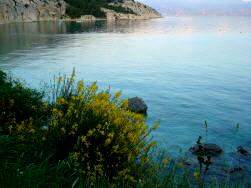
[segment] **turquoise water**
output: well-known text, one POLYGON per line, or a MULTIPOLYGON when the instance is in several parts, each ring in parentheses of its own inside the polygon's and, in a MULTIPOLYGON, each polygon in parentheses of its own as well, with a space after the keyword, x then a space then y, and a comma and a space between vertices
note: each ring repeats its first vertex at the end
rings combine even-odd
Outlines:
POLYGON ((186 151, 197 139, 201 135, 206 141, 216 143, 225 148, 225 152, 231 152, 239 145, 251 146, 251 17, 171 17, 156 20, 136 21, 122 21, 114 23, 108 23, 104 21, 92 23, 57 22, 25 23, 0 25, 0 68, 11 72, 14 76, 25 80, 28 85, 39 88, 42 82, 48 82, 57 73, 70 73, 75 66, 79 78, 83 79, 88 83, 96 80, 101 88, 111 87, 112 91, 117 90, 122 90, 125 97, 140 96, 145 100, 149 108, 147 121, 151 124, 156 121, 160 121, 161 127, 153 134, 156 139, 173 154, 177 154, 181 151, 186 151), (205 119, 208 123, 208 132, 204 126, 205 119), (236 123, 240 123, 240 129, 236 128, 236 123))

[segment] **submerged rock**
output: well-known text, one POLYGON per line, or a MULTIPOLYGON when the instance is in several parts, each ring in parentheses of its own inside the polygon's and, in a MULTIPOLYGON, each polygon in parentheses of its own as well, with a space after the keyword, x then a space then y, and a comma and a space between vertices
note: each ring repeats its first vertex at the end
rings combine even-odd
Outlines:
POLYGON ((128 101, 128 110, 129 110, 133 112, 143 114, 147 114, 147 108, 148 108, 146 104, 145 103, 142 98, 136 97, 132 97, 134 98, 129 98, 128 101))
POLYGON ((221 147, 215 144, 209 143, 205 143, 207 144, 197 144, 189 149, 190 152, 192 152, 192 154, 197 155, 203 155, 216 156, 222 153, 223 151, 221 147))
POLYGON ((239 167, 233 167, 231 168, 230 168, 228 172, 232 174, 233 173, 239 172, 243 171, 243 168, 239 167))
POLYGON ((251 156, 250 151, 249 151, 245 148, 243 146, 239 146, 238 148, 237 146, 237 151, 238 153, 243 155, 246 156, 251 156))

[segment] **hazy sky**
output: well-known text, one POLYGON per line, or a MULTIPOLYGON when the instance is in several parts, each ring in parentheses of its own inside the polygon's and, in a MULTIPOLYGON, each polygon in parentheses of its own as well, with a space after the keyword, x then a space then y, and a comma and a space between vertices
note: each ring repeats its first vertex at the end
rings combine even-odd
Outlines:
POLYGON ((139 1, 147 3, 152 3, 150 4, 159 3, 157 4, 164 3, 162 4, 168 3, 185 4, 190 4, 188 3, 197 4, 215 4, 222 5, 227 4, 225 5, 234 4, 240 4, 251 3, 251 0, 139 0, 139 1))
POLYGON ((163 12, 167 9, 190 9, 188 10, 197 9, 208 9, 212 10, 216 9, 223 10, 235 11, 247 11, 251 12, 251 0, 137 0, 139 1, 149 5, 163 12))

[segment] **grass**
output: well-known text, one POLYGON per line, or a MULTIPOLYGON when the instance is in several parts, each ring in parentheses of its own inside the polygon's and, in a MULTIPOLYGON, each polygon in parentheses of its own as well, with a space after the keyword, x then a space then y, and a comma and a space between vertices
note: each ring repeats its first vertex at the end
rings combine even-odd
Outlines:
POLYGON ((158 150, 154 141, 149 135, 157 128, 158 124, 151 126, 147 125, 143 116, 127 111, 127 100, 120 100, 120 92, 113 94, 108 90, 100 91, 95 83, 88 86, 82 81, 75 82, 75 72, 70 77, 60 76, 54 79, 54 83, 49 91, 41 92, 25 87, 22 83, 8 77, 4 72, 0 71, 0 187, 54 187, 134 187, 178 187, 182 188, 197 187, 234 187, 243 187, 240 183, 220 182, 213 181, 210 185, 203 182, 199 175, 172 160, 165 153, 158 150))

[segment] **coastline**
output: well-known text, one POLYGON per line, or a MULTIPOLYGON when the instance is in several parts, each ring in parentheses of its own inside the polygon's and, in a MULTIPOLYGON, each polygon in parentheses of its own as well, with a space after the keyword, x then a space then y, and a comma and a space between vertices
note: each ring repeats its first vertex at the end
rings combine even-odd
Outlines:
POLYGON ((19 20, 4 22, 0 22, 0 25, 7 24, 19 23, 23 23, 40 22, 57 21, 68 22, 79 22, 79 23, 83 22, 87 22, 104 21, 112 21, 129 20, 146 20, 159 19, 163 18, 162 16, 158 17, 150 18, 143 17, 141 16, 137 16, 139 17, 127 18, 113 19, 103 18, 87 19, 75 18, 71 18, 55 19, 49 19, 33 20, 19 20))

